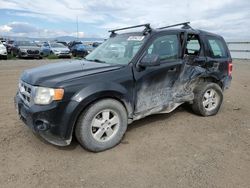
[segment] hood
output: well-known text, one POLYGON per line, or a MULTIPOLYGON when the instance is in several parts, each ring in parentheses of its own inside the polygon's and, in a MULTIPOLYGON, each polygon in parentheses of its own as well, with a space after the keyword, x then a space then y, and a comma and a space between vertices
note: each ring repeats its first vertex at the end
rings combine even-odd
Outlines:
POLYGON ((55 50, 59 52, 64 51, 71 51, 69 49, 65 47, 66 48, 60 47, 62 48, 55 48, 51 47, 51 50, 54 51, 55 50))
POLYGON ((19 49, 23 49, 32 50, 40 50, 40 47, 36 46, 18 46, 19 49))
POLYGON ((76 60, 72 61, 58 63, 55 63, 38 67, 36 68, 25 70, 20 79, 27 83, 33 85, 38 85, 48 87, 54 87, 55 85, 65 81, 90 75, 113 70, 118 69, 122 66, 120 65, 113 65, 101 63, 91 62, 83 60, 76 60))

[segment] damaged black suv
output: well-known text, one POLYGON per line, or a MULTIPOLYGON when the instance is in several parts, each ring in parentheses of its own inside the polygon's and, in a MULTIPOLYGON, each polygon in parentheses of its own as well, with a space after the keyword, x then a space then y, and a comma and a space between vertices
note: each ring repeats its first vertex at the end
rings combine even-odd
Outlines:
POLYGON ((230 86, 232 69, 232 60, 225 41, 221 36, 204 31, 191 29, 188 22, 160 28, 154 29, 147 24, 114 30, 111 30, 110 38, 83 59, 60 63, 55 63, 24 71, 19 82, 19 88, 15 100, 16 107, 20 117, 31 129, 50 143, 61 146, 69 145, 74 134, 83 147, 94 152, 102 151, 113 147, 120 142, 127 128, 127 124, 152 114, 161 113, 168 113, 184 103, 190 104, 194 112, 202 116, 208 116, 215 115, 220 108, 223 98, 223 91, 230 86), (117 34, 118 30, 130 29, 136 27, 145 27, 144 31, 117 34), (170 28, 181 24, 183 28, 170 28))

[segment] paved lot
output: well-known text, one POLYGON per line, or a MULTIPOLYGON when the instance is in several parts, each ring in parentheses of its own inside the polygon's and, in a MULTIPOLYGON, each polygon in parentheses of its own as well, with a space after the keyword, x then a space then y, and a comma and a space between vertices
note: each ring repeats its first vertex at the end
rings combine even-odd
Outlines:
POLYGON ((137 121, 130 126, 121 144, 111 150, 96 154, 85 151, 75 140, 70 147, 56 147, 46 143, 36 137, 32 133, 17 117, 13 104, 13 97, 17 88, 17 84, 20 73, 25 69, 38 66, 47 63, 54 63, 59 60, 1 60, 0 65, 0 180, 0 187, 137 187, 233 187, 250 187, 250 61, 234 61, 233 81, 231 89, 225 92, 224 102, 221 110, 217 116, 203 118, 195 115, 181 107, 170 114, 156 115, 137 121))

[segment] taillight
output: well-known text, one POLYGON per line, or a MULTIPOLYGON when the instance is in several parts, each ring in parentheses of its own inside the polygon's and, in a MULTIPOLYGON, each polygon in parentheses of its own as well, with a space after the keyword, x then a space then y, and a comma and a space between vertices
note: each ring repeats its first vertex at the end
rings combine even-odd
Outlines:
POLYGON ((231 76, 232 75, 233 65, 231 61, 229 62, 228 63, 228 75, 231 76))

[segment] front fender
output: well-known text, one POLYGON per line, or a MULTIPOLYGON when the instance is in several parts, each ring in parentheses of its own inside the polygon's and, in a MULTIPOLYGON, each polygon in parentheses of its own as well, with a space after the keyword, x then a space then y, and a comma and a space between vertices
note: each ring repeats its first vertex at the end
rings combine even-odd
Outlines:
POLYGON ((68 107, 67 114, 70 114, 70 120, 67 122, 71 122, 69 126, 65 131, 66 133, 66 137, 70 137, 72 135, 74 128, 75 122, 76 124, 77 119, 83 110, 90 104, 95 101, 99 99, 108 98, 114 98, 120 101, 125 107, 127 111, 128 115, 129 118, 133 118, 132 117, 133 110, 131 101, 133 101, 128 97, 130 96, 127 89, 122 86, 118 84, 114 83, 106 83, 102 82, 100 83, 95 83, 88 86, 79 91, 79 92, 72 97, 68 107))
POLYGON ((115 98, 122 102, 126 109, 129 117, 132 112, 132 106, 131 101, 132 101, 130 96, 132 96, 126 88, 119 84, 112 82, 113 83, 102 82, 100 83, 94 83, 84 88, 74 95, 71 100, 79 102, 80 106, 84 109, 87 105, 96 100, 107 97, 115 98))

